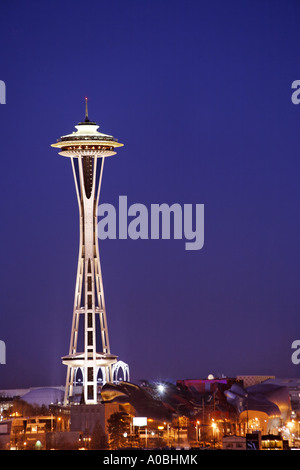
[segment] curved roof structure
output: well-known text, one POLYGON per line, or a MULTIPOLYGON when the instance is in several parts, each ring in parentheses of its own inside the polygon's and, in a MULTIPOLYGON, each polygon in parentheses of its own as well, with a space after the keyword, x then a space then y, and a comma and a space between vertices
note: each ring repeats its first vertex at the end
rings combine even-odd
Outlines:
POLYGON ((236 408, 239 413, 248 410, 262 412, 270 417, 278 417, 287 418, 291 408, 289 395, 287 387, 281 386, 276 384, 264 383, 252 386, 245 389, 237 384, 233 384, 230 389, 224 392, 227 398, 227 401, 236 408))
POLYGON ((108 403, 129 403, 136 409, 136 416, 146 416, 154 419, 158 419, 166 421, 170 421, 172 417, 172 410, 165 404, 161 401, 156 399, 149 394, 148 391, 132 383, 126 382, 122 382, 118 384, 106 383, 102 388, 101 393, 102 401, 108 403))
POLYGON ((43 405, 48 406, 54 403, 62 403, 64 398, 64 393, 61 389, 49 387, 50 388, 39 388, 30 390, 29 392, 22 396, 22 400, 23 400, 30 404, 42 406, 43 405))

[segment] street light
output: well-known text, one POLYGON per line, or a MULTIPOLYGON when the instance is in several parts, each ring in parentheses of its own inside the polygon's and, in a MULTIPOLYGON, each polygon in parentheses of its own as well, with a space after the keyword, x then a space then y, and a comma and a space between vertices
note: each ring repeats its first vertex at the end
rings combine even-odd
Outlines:
POLYGON ((167 426, 167 444, 169 448, 170 445, 170 435, 169 437, 170 431, 170 427, 169 423, 164 422, 164 426, 167 426))
POLYGON ((214 419, 212 419, 212 424, 211 424, 213 431, 213 435, 214 447, 215 445, 215 433, 216 429, 218 432, 218 428, 217 425, 214 421, 214 419))
POLYGON ((197 421, 196 424, 195 429, 196 427, 196 440, 198 443, 199 439, 199 429, 200 421, 197 421))

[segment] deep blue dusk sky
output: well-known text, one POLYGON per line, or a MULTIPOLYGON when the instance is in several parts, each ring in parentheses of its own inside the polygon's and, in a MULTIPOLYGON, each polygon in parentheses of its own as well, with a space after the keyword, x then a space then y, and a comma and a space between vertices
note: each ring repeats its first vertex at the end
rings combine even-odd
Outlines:
POLYGON ((78 210, 70 162, 49 146, 60 136, 71 132, 84 115, 84 97, 88 95, 90 118, 98 123, 102 132, 114 135, 124 146, 116 156, 105 161, 101 202, 117 204, 119 195, 127 195, 129 203, 205 204, 205 245, 201 251, 185 251, 183 240, 108 240, 100 242, 100 247, 111 351, 129 364, 132 381, 207 377, 207 375, 268 374, 284 377, 300 377, 300 367, 291 363, 291 343, 300 337, 300 187, 300 107, 291 102, 291 83, 300 78, 300 1, 254 0, 217 1, 189 0, 40 1, 2 0, 0 7, 0 79, 6 82, 7 104, 0 105, 1 141, 1 213, 0 276, 1 308, 0 339, 6 342, 7 365, 0 365, 0 389, 5 388, 64 384, 66 369, 59 358, 68 353, 78 250, 78 210))

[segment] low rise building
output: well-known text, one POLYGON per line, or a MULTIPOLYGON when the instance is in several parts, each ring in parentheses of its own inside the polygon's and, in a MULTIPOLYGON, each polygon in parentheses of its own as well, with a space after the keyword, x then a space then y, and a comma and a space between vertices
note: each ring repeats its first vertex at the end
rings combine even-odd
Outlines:
POLYGON ((222 441, 222 449, 225 450, 246 450, 246 437, 242 436, 231 435, 229 436, 223 436, 222 441))

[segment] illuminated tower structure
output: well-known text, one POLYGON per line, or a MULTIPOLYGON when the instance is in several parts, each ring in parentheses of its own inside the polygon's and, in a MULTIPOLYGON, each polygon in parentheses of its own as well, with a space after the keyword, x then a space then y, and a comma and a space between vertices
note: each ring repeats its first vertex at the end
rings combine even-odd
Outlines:
POLYGON ((115 381, 114 375, 118 373, 120 366, 123 370, 124 380, 129 380, 129 370, 127 365, 121 361, 117 361, 117 356, 111 354, 110 350, 105 303, 99 253, 97 226, 97 210, 105 158, 116 154, 116 148, 123 146, 112 136, 98 132, 99 127, 95 122, 91 122, 88 117, 87 98, 86 101, 85 120, 74 127, 78 130, 62 137, 51 146, 62 150, 58 154, 70 158, 72 166, 79 209, 80 223, 80 236, 78 264, 75 291, 74 305, 69 354, 61 359, 63 364, 67 365, 67 373, 65 393, 65 404, 71 403, 74 395, 74 387, 78 370, 82 372, 83 395, 85 404, 98 404, 98 384, 99 376, 102 376, 102 384, 115 381), (83 331, 83 351, 77 351, 79 331, 83 331))

